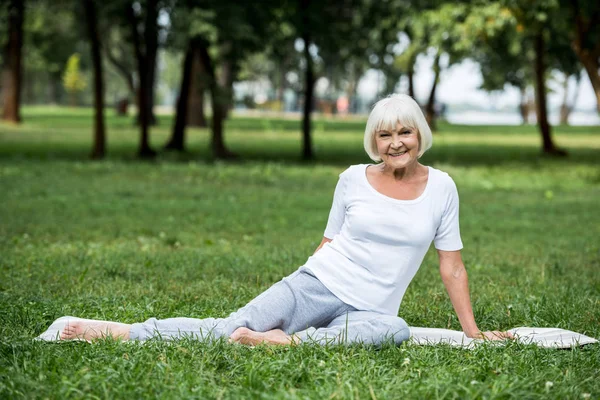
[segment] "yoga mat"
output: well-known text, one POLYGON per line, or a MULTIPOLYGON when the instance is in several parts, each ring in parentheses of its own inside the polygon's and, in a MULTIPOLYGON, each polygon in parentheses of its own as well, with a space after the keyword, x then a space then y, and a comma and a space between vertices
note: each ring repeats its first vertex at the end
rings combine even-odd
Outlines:
MULTIPOLYGON (((541 347, 550 348, 568 348, 580 346, 599 342, 597 340, 579 333, 567 330, 556 328, 541 328, 519 327, 508 330, 515 336, 515 340, 521 343, 528 344, 534 344, 541 347)), ((469 348, 485 342, 483 339, 472 339, 467 337, 463 332, 437 328, 410 327, 411 335, 409 340, 416 345, 431 345, 446 344, 458 347, 469 348)), ((47 330, 37 337, 36 340, 49 341, 59 341, 61 331, 69 321, 84 320, 80 318, 65 316, 54 321, 47 330)), ((493 343, 503 344, 503 341, 493 343)))
MULTIPOLYGON (((521 343, 528 344, 534 344, 541 347, 550 348, 570 348, 599 342, 597 340, 579 333, 567 330, 556 328, 541 328, 519 327, 508 330, 515 336, 515 340, 521 343)), ((446 329, 432 328, 410 327, 411 334, 410 339, 415 345, 425 345, 448 344, 453 346, 469 348, 487 341, 480 339, 476 339, 468 338, 463 332, 446 329)), ((504 343, 501 341, 493 343, 504 343)))

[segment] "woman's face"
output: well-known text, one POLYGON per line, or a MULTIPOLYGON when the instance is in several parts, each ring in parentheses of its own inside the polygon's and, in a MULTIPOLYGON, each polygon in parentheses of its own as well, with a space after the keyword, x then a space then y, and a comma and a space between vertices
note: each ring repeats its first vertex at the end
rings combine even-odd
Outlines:
POLYGON ((394 130, 381 130, 375 133, 376 144, 378 153, 385 165, 395 169, 405 168, 418 161, 419 149, 419 136, 417 131, 413 128, 403 127, 399 122, 394 130))

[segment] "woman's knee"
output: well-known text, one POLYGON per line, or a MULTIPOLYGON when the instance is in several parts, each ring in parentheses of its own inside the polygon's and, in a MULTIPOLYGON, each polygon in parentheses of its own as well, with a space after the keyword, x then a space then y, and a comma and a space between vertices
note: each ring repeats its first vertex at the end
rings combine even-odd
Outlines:
POLYGON ((332 328, 336 327, 343 330, 347 329, 349 338, 356 338, 351 342, 355 341, 380 345, 387 342, 391 342, 397 345, 409 339, 410 335, 409 327, 403 319, 399 317, 374 312, 364 311, 356 311, 341 316, 335 319, 328 327, 332 328))
POLYGON ((379 327, 380 332, 384 333, 384 340, 386 339, 391 341, 397 345, 409 339, 410 335, 410 330, 406 322, 402 318, 395 316, 382 315, 376 320, 379 327))

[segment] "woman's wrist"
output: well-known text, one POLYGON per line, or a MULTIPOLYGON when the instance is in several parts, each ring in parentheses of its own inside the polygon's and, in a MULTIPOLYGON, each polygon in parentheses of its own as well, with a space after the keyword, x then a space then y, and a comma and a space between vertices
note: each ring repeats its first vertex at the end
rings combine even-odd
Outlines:
POLYGON ((464 333, 467 337, 472 338, 477 338, 481 337, 481 332, 476 326, 466 329, 464 329, 464 333))

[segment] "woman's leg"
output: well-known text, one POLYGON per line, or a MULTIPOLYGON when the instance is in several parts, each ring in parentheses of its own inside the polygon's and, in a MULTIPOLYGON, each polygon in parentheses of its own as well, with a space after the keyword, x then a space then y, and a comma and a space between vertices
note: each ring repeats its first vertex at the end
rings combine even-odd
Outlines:
POLYGON ((408 326, 402 318, 373 312, 363 311, 351 311, 336 318, 324 328, 310 328, 296 334, 302 342, 311 342, 323 345, 328 344, 345 344, 356 343, 380 345, 385 342, 392 342, 398 345, 410 337, 410 331, 408 326))
POLYGON ((291 313, 292 317, 288 324, 275 329, 255 329, 251 326, 240 326, 229 336, 232 341, 250 345, 255 345, 263 343, 282 345, 301 343, 302 339, 296 332, 304 331, 311 327, 328 327, 339 315, 345 315, 350 311, 356 311, 355 308, 344 303, 326 288, 309 270, 301 268, 305 279, 298 282, 294 289, 295 306, 291 313))
POLYGON ((202 340, 208 340, 231 335, 236 328, 243 326, 250 326, 256 330, 269 330, 283 325, 286 317, 292 314, 291 310, 294 306, 295 298, 290 288, 290 283, 296 282, 299 273, 297 271, 269 288, 254 299, 244 307, 224 318, 206 318, 202 319, 182 317, 163 319, 151 318, 141 323, 125 324, 108 321, 87 320, 75 319, 67 324, 61 335, 61 339, 82 339, 89 340, 97 338, 110 337, 119 338, 125 340, 147 340, 153 338, 168 340, 186 337, 202 340))
POLYGON ((346 305, 334 296, 307 270, 302 268, 272 286, 253 300, 249 304, 225 318, 208 318, 204 319, 186 318, 173 318, 161 320, 152 318, 144 322, 129 325, 105 321, 84 320, 72 323, 75 327, 66 334, 60 335, 65 339, 83 338, 89 340, 94 338, 110 336, 123 339, 142 340, 158 337, 166 340, 187 337, 198 339, 211 339, 231 336, 235 330, 242 327, 254 332, 260 333, 278 329, 286 335, 314 326, 326 326, 335 316, 348 309, 346 305))
POLYGON ((338 299, 308 270, 303 267, 296 272, 276 283, 242 308, 225 318, 208 318, 204 319, 182 318, 174 318, 162 320, 151 319, 141 324, 132 324, 130 339, 145 340, 158 335, 162 338, 169 339, 190 336, 200 339, 210 339, 222 337, 230 337, 238 328, 245 328, 234 334, 231 340, 249 344, 253 344, 243 340, 239 334, 243 332, 253 332, 262 333, 276 330, 279 335, 268 335, 275 340, 282 339, 286 335, 305 329, 311 326, 322 326, 328 324, 335 316, 339 314, 338 310, 345 304, 338 299))
POLYGON ((79 339, 90 340, 97 338, 111 337, 115 339, 125 340, 129 340, 131 325, 111 321, 91 320, 73 318, 72 320, 68 320, 60 335, 61 340, 66 340, 79 339))

